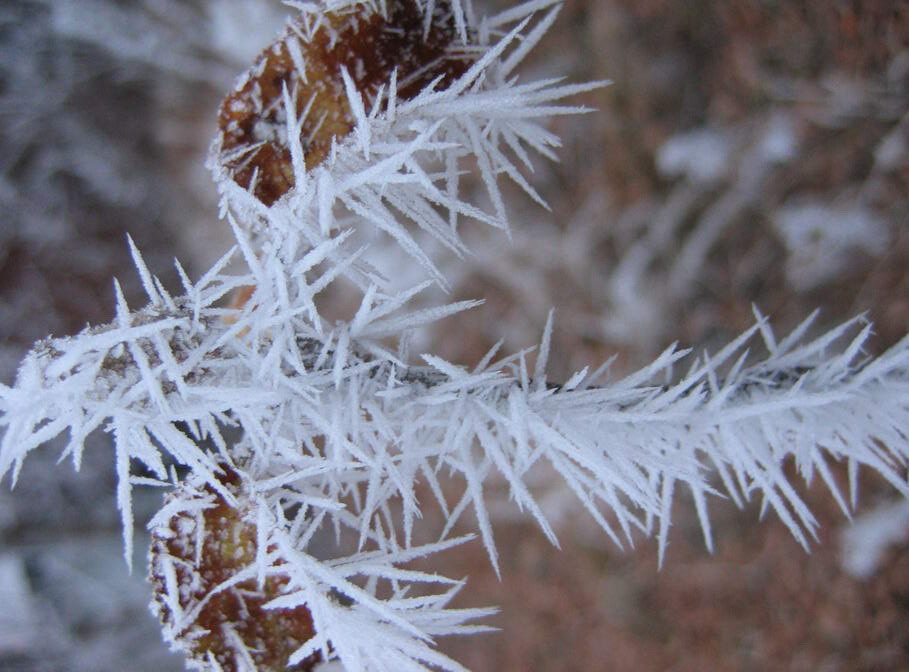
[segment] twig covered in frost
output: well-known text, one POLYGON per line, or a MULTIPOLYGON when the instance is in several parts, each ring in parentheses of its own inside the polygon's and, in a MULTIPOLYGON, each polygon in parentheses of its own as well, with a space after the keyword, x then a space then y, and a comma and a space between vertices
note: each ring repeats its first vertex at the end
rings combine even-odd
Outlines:
MULTIPOLYGON (((274 445, 287 432, 289 444, 315 445, 316 437, 325 437, 324 456, 344 457, 345 478, 355 471, 385 490, 367 491, 361 534, 365 538, 372 518, 391 497, 402 497, 409 539, 415 482, 442 467, 462 475, 468 487, 455 509, 440 501, 452 525, 467 505, 475 506, 491 559, 497 556, 481 495, 483 478, 493 469, 504 474, 519 505, 527 507, 554 541, 556 537, 519 478, 538 462, 548 462, 561 473, 615 541, 621 541, 602 511, 616 513, 625 538, 657 521, 664 546, 674 482, 687 483, 700 507, 714 487, 707 481, 708 468, 719 471, 725 490, 739 503, 759 492, 804 545, 816 523, 784 476, 780 465, 791 455, 806 479, 817 471, 848 511, 829 473, 827 458, 872 466, 908 493, 898 469, 909 455, 905 438, 908 341, 878 359, 864 361, 860 353, 871 327, 853 321, 811 342, 801 343, 809 323, 778 343, 764 320, 714 356, 694 361, 688 374, 670 385, 659 385, 688 352, 671 349, 646 368, 622 380, 600 384, 585 369, 562 385, 547 384, 543 368, 529 376, 522 352, 493 364, 493 352, 471 372, 426 354, 427 367, 405 366, 392 356, 376 356, 371 342, 332 333, 325 340, 299 336, 275 356, 275 344, 267 335, 256 347, 237 336, 246 321, 224 324, 221 309, 181 308, 172 313, 153 309, 138 314, 132 324, 41 344, 25 363, 16 388, 4 390, 5 424, 3 471, 58 432, 70 431, 66 452, 78 461, 86 434, 114 422, 124 455, 140 459, 165 479, 160 451, 206 475, 211 487, 220 487, 211 455, 172 427, 177 422, 196 428, 197 438, 210 438, 234 459, 245 451, 265 479, 298 465, 274 445), (238 423, 254 435, 228 450, 219 423, 238 423), (764 361, 745 366, 746 344, 760 334, 770 354, 764 361)), ((702 522, 710 544, 707 512, 701 508, 702 522)), ((369 334, 368 322, 357 333, 369 334)))
POLYGON ((554 20, 558 2, 534 0, 487 19, 476 20, 470 2, 297 3, 302 13, 227 98, 211 162, 238 245, 195 284, 179 268, 185 295, 172 298, 132 249, 150 305, 132 312, 120 292, 114 324, 39 343, 25 360, 14 387, 0 387, 0 475, 15 478, 29 452, 62 435, 65 455, 79 465, 87 436, 99 428, 113 434, 127 559, 131 556, 131 487, 137 483, 174 487, 152 523, 152 580, 165 636, 200 670, 270 670, 337 659, 350 670, 463 669, 434 648, 434 636, 482 631, 470 622, 492 612, 449 607, 462 582, 406 568, 407 562, 461 544, 451 531, 469 508, 496 572, 498 556, 484 490, 497 473, 517 505, 528 512, 555 545, 557 535, 525 481, 538 464, 555 470, 594 519, 618 545, 655 532, 663 561, 677 485, 691 491, 708 547, 712 544, 706 496, 723 492, 740 505, 758 495, 806 548, 818 525, 782 469, 791 458, 806 481, 820 475, 847 514, 855 504, 857 467, 868 465, 909 496, 904 472, 909 454, 909 338, 874 360, 862 354, 871 327, 856 319, 810 341, 811 319, 780 340, 760 314, 754 326, 717 353, 695 357, 673 346, 638 372, 612 381, 608 365, 552 384, 546 374, 553 324, 550 315, 532 369, 525 351, 499 358, 497 346, 470 370, 426 353, 414 367, 404 345, 408 333, 478 305, 470 301, 417 310, 409 302, 429 284, 446 280, 410 230, 417 226, 459 255, 467 252, 458 230, 462 217, 505 228, 507 221, 497 179, 503 174, 538 199, 516 165, 528 165, 527 148, 546 154, 558 141, 534 121, 537 117, 585 111, 556 101, 597 85, 521 84, 511 72, 554 20), (370 244, 355 248, 350 231, 372 225, 395 240, 424 270, 426 282, 394 292, 369 262, 370 244), (349 320, 329 322, 320 311, 320 294, 342 277, 361 290, 360 306, 349 320), (363 32, 384 50, 407 49, 401 68, 375 76, 356 50, 363 32), (491 204, 489 213, 462 199, 458 183, 466 160, 475 160, 491 204), (431 543, 416 542, 420 518, 433 505, 446 521, 431 543), (836 488, 829 461, 848 462, 852 505, 836 488), (335 532, 335 547, 327 554, 313 541, 326 528, 335 532), (233 276, 224 271, 233 256, 241 256, 250 270, 233 276), (749 344, 759 339, 767 353, 762 361, 749 357, 749 344), (132 461, 141 462, 152 476, 132 476, 132 461), (226 309, 222 300, 239 292, 244 298, 226 309), (445 483, 461 484, 453 500, 445 483), (321 67, 337 77, 315 79, 321 67), (435 584, 441 593, 414 591, 435 584), (428 65, 410 57, 429 53, 428 65))

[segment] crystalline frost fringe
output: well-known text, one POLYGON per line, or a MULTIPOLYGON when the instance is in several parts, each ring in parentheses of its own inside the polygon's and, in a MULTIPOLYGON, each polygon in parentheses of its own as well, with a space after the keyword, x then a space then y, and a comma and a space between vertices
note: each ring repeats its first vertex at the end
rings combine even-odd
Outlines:
MULTIPOLYGON (((128 561, 132 535, 131 488, 134 483, 173 485, 191 494, 152 520, 160 535, 175 513, 198 518, 217 494, 259 530, 256 560, 242 576, 286 578, 285 593, 267 605, 274 609, 308 606, 317 634, 291 656, 291 665, 316 653, 356 670, 464 669, 433 649, 434 636, 482 631, 470 622, 492 612, 449 608, 461 582, 404 569, 408 561, 464 542, 449 535, 468 507, 475 511, 482 540, 497 571, 497 552, 483 487, 497 472, 517 505, 531 514, 554 544, 557 535, 525 482, 528 471, 541 464, 559 473, 584 507, 615 542, 632 544, 639 533, 658 535, 661 562, 667 546, 673 496, 684 484, 694 499, 708 547, 712 544, 706 496, 725 493, 740 506, 757 495, 807 548, 818 524, 783 472, 790 460, 807 482, 819 475, 848 516, 855 504, 857 467, 868 466, 909 496, 909 337, 874 360, 862 354, 871 327, 857 319, 809 341, 810 319, 781 341, 759 314, 755 326, 713 356, 695 359, 673 346, 640 371, 614 381, 583 369, 560 386, 545 379, 552 320, 547 324, 532 374, 523 352, 495 361, 495 348, 471 371, 427 353, 423 366, 410 366, 383 341, 478 305, 472 301, 407 312, 408 303, 426 284, 395 293, 368 262, 368 246, 354 249, 348 230, 369 223, 389 235, 424 268, 428 280, 445 286, 445 279, 401 216, 457 254, 467 253, 456 226, 462 216, 505 229, 507 223, 497 181, 503 174, 541 201, 501 144, 528 168, 527 147, 549 157, 558 140, 535 122, 538 117, 586 111, 556 102, 602 84, 564 86, 553 80, 520 85, 511 73, 556 17, 556 0, 534 0, 477 22, 469 0, 453 0, 459 35, 478 39, 478 61, 446 90, 426 90, 410 100, 397 100, 395 75, 370 110, 347 85, 358 129, 334 145, 324 165, 306 172, 293 114, 287 114, 296 188, 269 208, 221 173, 222 213, 234 228, 238 246, 194 285, 178 265, 186 296, 172 298, 132 249, 151 304, 132 313, 118 290, 117 322, 67 338, 43 340, 24 360, 14 387, 0 387, 0 475, 16 478, 28 453, 59 436, 78 469, 87 436, 98 429, 113 433, 128 561), (362 304, 352 321, 329 325, 318 312, 316 296, 341 276, 363 290, 362 304), (326 524, 359 540, 357 552, 320 562, 306 552, 318 529, 326 524), (423 508, 416 485, 426 484, 447 522, 435 544, 414 545, 413 532, 423 508), (483 212, 457 195, 460 163, 476 157, 494 212, 483 212), (851 479, 849 501, 840 493, 829 462, 846 461, 851 479), (236 311, 217 307, 220 300, 242 287, 255 287, 245 305, 236 311), (419 598, 408 595, 410 585, 440 584, 442 593, 419 598), (747 346, 758 339, 768 352, 766 359, 752 364, 747 346), (239 254, 250 272, 231 276, 223 270, 239 254), (457 501, 448 502, 442 482, 462 482, 457 501), (131 477, 131 462, 141 462, 155 478, 131 477), (693 360, 689 373, 665 384, 685 358, 693 360), (227 469, 239 474, 239 487, 224 486, 227 469), (181 483, 170 463, 190 468, 181 483), (338 205, 354 216, 337 217, 338 205)), ((183 619, 173 567, 166 570, 164 603, 175 605, 168 638, 181 638, 183 619)), ((298 4, 306 33, 317 30, 322 11, 359 5, 348 1, 298 4)), ((222 667, 210 652, 197 668, 216 671, 222 667)), ((237 661, 251 656, 233 630, 237 661)))

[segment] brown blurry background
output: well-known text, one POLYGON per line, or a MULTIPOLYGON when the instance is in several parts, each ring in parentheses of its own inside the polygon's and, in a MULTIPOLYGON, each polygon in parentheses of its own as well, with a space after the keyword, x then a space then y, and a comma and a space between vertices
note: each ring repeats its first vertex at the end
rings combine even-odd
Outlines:
MULTIPOLYGON (((470 364, 503 335, 511 351, 535 343, 551 306, 557 307, 553 379, 618 353, 617 374, 643 364, 670 343, 714 349, 752 324, 754 304, 783 332, 820 307, 817 330, 865 311, 877 326, 872 348, 882 350, 909 331, 909 8, 904 2, 567 0, 553 31, 525 66, 525 77, 564 75, 572 82, 609 78, 615 83, 582 99, 597 112, 551 122, 564 141, 559 165, 538 162, 532 181, 553 208, 549 214, 512 192, 513 241, 468 226, 478 255, 446 270, 455 285, 450 299, 486 297, 487 305, 420 341, 450 360, 470 364)), ((112 318, 112 276, 123 281, 132 306, 143 302, 124 238, 129 231, 154 271, 174 287, 173 255, 198 274, 230 244, 202 165, 220 95, 280 26, 280 5, 264 0, 214 0, 210 3, 5 0, 0 9, 0 373, 7 384, 28 344, 48 333, 60 335, 112 318)), ((617 550, 545 475, 537 485, 547 512, 557 521, 562 550, 556 550, 506 502, 492 506, 504 578, 497 580, 478 541, 433 563, 443 574, 469 577, 462 605, 500 605, 496 634, 443 642, 443 648, 475 672, 498 670, 803 670, 884 671, 909 669, 909 531, 890 546, 870 577, 854 579, 842 566, 841 535, 848 522, 818 483, 803 491, 822 525, 820 539, 808 556, 773 515, 758 525, 758 505, 739 512, 728 500, 711 502, 717 552, 708 555, 689 503, 679 497, 665 566, 657 570, 655 544, 641 539, 634 549, 617 550)), ((117 549, 119 535, 106 443, 98 436, 97 457, 76 477, 52 455, 34 457, 15 492, 0 495, 0 584, 25 606, 20 620, 0 625, 0 670, 120 670, 127 654, 137 671, 181 669, 159 646, 141 582, 108 578, 126 574, 117 549), (92 572, 107 591, 66 588, 92 572)), ((895 495, 873 477, 864 475, 858 515, 890 503, 895 495)))

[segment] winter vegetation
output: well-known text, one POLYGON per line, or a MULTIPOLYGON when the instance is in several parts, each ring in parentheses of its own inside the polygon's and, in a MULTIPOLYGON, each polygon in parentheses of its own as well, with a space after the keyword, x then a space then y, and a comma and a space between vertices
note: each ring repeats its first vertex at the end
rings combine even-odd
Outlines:
MULTIPOLYGON (((217 189, 217 213, 234 240, 197 279, 177 261, 175 290, 130 237, 128 247, 146 303, 138 307, 116 281, 114 320, 35 343, 19 365, 14 383, 0 387, 0 474, 13 486, 50 443, 78 471, 103 433, 112 439, 124 558, 132 567, 136 525, 148 523, 152 604, 166 640, 198 671, 466 669, 438 647, 442 637, 487 633, 495 608, 459 606, 466 580, 426 568, 476 542, 504 581, 497 533, 501 494, 555 546, 560 546, 559 508, 582 511, 616 547, 627 549, 655 537, 658 563, 668 563, 675 501, 693 506, 707 552, 716 547, 711 511, 721 498, 774 515, 807 552, 818 542, 819 523, 803 492, 819 482, 847 519, 856 510, 862 474, 876 473, 891 491, 909 497, 909 336, 874 353, 872 324, 864 314, 833 326, 812 312, 783 334, 759 308, 751 308, 750 325, 721 343, 666 344, 672 311, 695 300, 706 262, 741 215, 759 202, 779 169, 799 156, 799 129, 793 114, 772 114, 742 133, 704 127, 675 135, 658 148, 655 168, 675 185, 665 201, 629 213, 610 234, 583 209, 563 232, 524 224, 550 207, 534 180, 559 158, 561 141, 548 125, 593 111, 577 99, 607 86, 606 81, 570 82, 550 73, 530 77, 521 71, 559 17, 560 0, 532 0, 490 12, 471 0, 324 0, 286 3, 286 26, 234 84, 221 106, 207 162, 217 189), (466 340, 470 315, 492 310, 481 296, 459 298, 477 268, 528 300, 539 341, 510 350, 509 326, 473 361, 454 361, 433 347, 440 330, 466 340), (564 256, 567 285, 599 283, 591 301, 597 320, 571 320, 615 344, 636 344, 646 357, 635 366, 610 358, 553 375, 562 329, 543 265, 564 256), (158 512, 139 522, 134 514, 143 489, 166 492, 158 512), (604 235, 619 253, 605 275, 592 276, 604 235), (553 492, 570 495, 572 503, 553 505, 553 492)), ((805 200, 782 203, 770 220, 789 256, 779 272, 799 291, 824 286, 854 254, 883 255, 893 229, 871 206, 805 200)), ((222 82, 230 59, 210 59, 192 39, 126 22, 115 6, 98 1, 105 31, 87 26, 80 3, 59 3, 51 13, 54 31, 96 41, 138 64, 166 51, 156 66, 188 81, 222 82), (180 49, 161 49, 162 34, 180 49)), ((259 16, 256 3, 214 3, 211 17, 224 41, 237 24, 223 23, 233 10, 259 16)), ((905 526, 905 507, 876 528, 892 541, 905 526)), ((858 576, 873 572, 874 560, 855 551, 850 562, 858 576)), ((84 176, 108 189, 102 163, 85 166, 84 176)))

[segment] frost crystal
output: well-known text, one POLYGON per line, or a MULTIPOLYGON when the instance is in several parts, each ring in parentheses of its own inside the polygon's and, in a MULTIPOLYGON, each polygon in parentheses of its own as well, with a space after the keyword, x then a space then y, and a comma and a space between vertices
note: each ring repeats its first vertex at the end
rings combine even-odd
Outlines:
POLYGON ((807 548, 818 526, 783 469, 791 461, 806 482, 819 475, 848 516, 855 504, 857 468, 868 465, 909 496, 905 470, 909 454, 909 337, 875 360, 863 354, 872 327, 857 319, 810 340, 811 319, 781 339, 757 311, 755 325, 717 353, 696 357, 673 346, 640 371, 614 379, 607 368, 579 371, 562 384, 548 381, 546 367, 554 322, 550 314, 532 367, 526 351, 501 357, 496 347, 470 369, 426 353, 418 366, 407 357, 408 334, 480 304, 472 300, 416 310, 410 302, 430 284, 448 284, 425 242, 432 239, 458 256, 468 253, 459 225, 470 220, 506 230, 508 223, 498 179, 505 176, 542 203, 524 175, 532 150, 550 158, 559 141, 539 123, 543 117, 587 111, 559 101, 603 84, 564 85, 555 80, 523 83, 513 71, 556 18, 557 0, 531 0, 492 17, 478 18, 468 0, 291 2, 300 12, 226 99, 210 161, 238 245, 196 283, 179 268, 185 295, 171 297, 132 247, 150 305, 132 312, 119 291, 116 322, 37 344, 23 363, 14 387, 0 387, 0 474, 16 478, 27 454, 60 435, 77 469, 89 434, 100 428, 113 436, 127 559, 131 558, 131 488, 140 484, 172 488, 163 507, 149 525, 153 535, 151 577, 164 633, 196 670, 312 669, 317 661, 338 663, 348 670, 464 669, 435 649, 436 636, 482 632, 489 609, 455 609, 449 605, 464 583, 407 566, 414 559, 449 550, 467 540, 452 531, 470 509, 493 567, 499 558, 484 489, 496 477, 555 545, 557 534, 527 483, 531 470, 553 469, 608 536, 621 546, 655 533, 664 558, 676 490, 692 495, 708 547, 712 547, 707 496, 723 493, 741 505, 757 496, 807 548), (369 226, 400 246, 423 270, 416 285, 395 290, 370 259, 374 244, 358 233, 369 226), (332 321, 324 315, 320 295, 343 278, 360 292, 360 305, 351 319, 332 321), (467 165, 475 165, 489 201, 485 210, 469 202, 458 187, 467 165), (848 496, 839 491, 829 466, 834 461, 847 462, 852 480, 848 496), (420 518, 430 507, 443 514, 443 528, 426 530, 420 518), (375 62, 366 62, 357 39, 380 47, 375 62), (748 354, 755 340, 766 353, 762 360, 748 354), (225 270, 236 259, 246 262, 244 273, 225 270), (403 47, 397 68, 384 56, 403 47))

